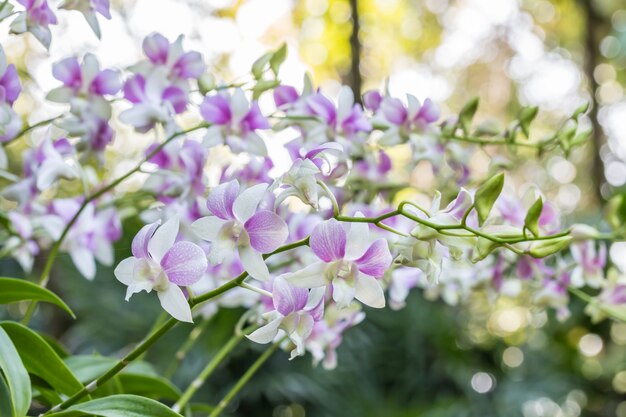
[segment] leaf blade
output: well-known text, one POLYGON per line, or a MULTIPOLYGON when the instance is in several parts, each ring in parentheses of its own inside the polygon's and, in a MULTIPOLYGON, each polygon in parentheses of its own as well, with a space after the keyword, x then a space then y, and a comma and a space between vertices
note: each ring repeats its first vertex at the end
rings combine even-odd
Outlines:
POLYGON ((51 291, 26 280, 6 277, 0 277, 0 304, 6 304, 14 302, 29 300, 36 301, 42 301, 54 304, 63 309, 75 319, 75 315, 63 300, 51 291))

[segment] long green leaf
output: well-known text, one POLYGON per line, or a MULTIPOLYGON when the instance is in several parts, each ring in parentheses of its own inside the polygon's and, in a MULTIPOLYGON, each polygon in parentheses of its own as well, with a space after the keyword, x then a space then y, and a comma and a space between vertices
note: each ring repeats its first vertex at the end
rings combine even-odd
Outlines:
POLYGON ((11 408, 13 417, 25 417, 29 409, 32 397, 30 380, 26 369, 23 364, 17 351, 10 338, 4 330, 0 327, 0 369, 5 376, 10 394, 12 406, 11 408))
POLYGON ((10 416, 12 413, 12 402, 9 389, 4 378, 0 372, 0 416, 10 416))
POLYGON ((181 394, 178 388, 165 378, 158 376, 130 373, 122 373, 118 375, 120 384, 125 394, 133 394, 158 399, 177 400, 181 394))
MULTIPOLYGON (((91 382, 115 365, 118 361, 115 359, 102 356, 90 355, 77 355, 69 357, 64 360, 66 364, 80 382, 85 384, 91 382)), ((158 375, 147 362, 133 362, 126 367, 122 373, 129 373, 154 376, 158 375)))
POLYGON ((66 311, 75 319, 75 315, 71 310, 57 295, 46 289, 28 281, 20 279, 1 277, 0 280, 0 304, 5 304, 27 300, 32 300, 48 302, 56 305, 66 311))
POLYGON ((181 415, 173 411, 168 407, 154 400, 134 395, 116 395, 98 399, 75 405, 64 411, 49 414, 49 417, 77 417, 86 415, 102 417, 181 417, 181 415))
POLYGON ((4 329, 16 347, 24 365, 29 372, 38 376, 60 393, 70 396, 83 388, 83 386, 63 361, 41 336, 36 333, 25 326, 14 322, 0 322, 0 326, 4 329))

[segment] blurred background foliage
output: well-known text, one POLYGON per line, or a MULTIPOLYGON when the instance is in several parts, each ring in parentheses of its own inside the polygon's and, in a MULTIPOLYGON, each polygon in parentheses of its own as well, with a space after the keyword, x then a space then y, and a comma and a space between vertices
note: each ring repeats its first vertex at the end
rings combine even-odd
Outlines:
MULTIPOLYGON (((575 221, 600 222, 605 199, 625 190, 626 178, 626 5, 623 0, 234 0, 112 0, 114 20, 103 25, 103 43, 87 37, 80 16, 61 21, 49 56, 28 37, 0 38, 11 61, 18 63, 26 91, 15 106, 31 121, 60 110, 50 104, 33 108, 52 84, 48 64, 73 53, 95 52, 106 66, 126 66, 139 56, 142 36, 156 30, 171 38, 185 33, 190 48, 202 51, 215 74, 229 81, 246 73, 254 60, 266 50, 287 41, 290 53, 281 78, 299 86, 304 71, 309 71, 316 83, 331 94, 344 82, 361 91, 387 86, 393 95, 414 94, 421 99, 431 97, 448 114, 458 111, 469 98, 480 96, 479 118, 506 123, 525 105, 538 105, 541 109, 533 135, 548 132, 585 99, 595 104, 586 123, 596 128, 593 140, 566 160, 557 154, 538 157, 532 153, 509 156, 516 165, 513 186, 522 191, 531 183, 537 184, 567 214, 576 209, 575 221), (352 30, 355 6, 360 24, 357 34, 352 30)), ((456 416, 626 416, 626 324, 606 322, 592 325, 582 312, 584 305, 573 299, 571 318, 559 323, 553 314, 529 307, 520 300, 491 300, 479 293, 465 305, 456 307, 425 300, 419 292, 412 293, 404 310, 367 311, 367 320, 346 334, 335 371, 312 366, 309 356, 289 362, 284 354, 275 354, 229 409, 233 416, 301 417, 306 416, 456 416)), ((44 305, 35 325, 59 339, 72 353, 118 355, 140 340, 160 314, 158 304, 147 294, 136 294, 132 304, 123 302, 123 288, 113 278, 112 270, 101 266, 94 282, 83 280, 63 254, 51 278, 51 287, 65 298, 80 319, 72 321, 44 305)), ((173 382, 184 388, 228 338, 242 311, 224 309, 215 317, 175 373, 173 382)), ((215 404, 264 348, 245 342, 196 395, 196 402, 215 404)), ((147 360, 165 372, 192 328, 182 324, 149 352, 147 360)), ((131 238, 141 225, 135 215, 125 222, 125 237, 115 246, 118 259, 128 256, 131 238)), ((423 170, 410 177, 417 189, 429 194, 433 181, 422 176, 423 170)), ((18 266, 5 262, 0 263, 1 276, 20 276, 18 266)), ((140 150, 146 143, 119 140, 116 149, 140 150)), ((104 167, 114 173, 127 167, 110 155, 104 167)), ((481 179, 483 160, 475 160, 476 181, 481 179)), ((10 310, 0 314, 18 319, 22 312, 10 310)), ((119 136, 132 136, 128 128, 119 127, 119 136)), ((487 149, 490 156, 498 156, 498 149, 487 149)))

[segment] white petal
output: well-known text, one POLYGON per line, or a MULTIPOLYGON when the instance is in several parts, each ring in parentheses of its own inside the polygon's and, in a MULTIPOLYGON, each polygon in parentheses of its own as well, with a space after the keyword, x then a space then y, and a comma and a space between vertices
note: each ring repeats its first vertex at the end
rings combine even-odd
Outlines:
POLYGON ((238 87, 234 92, 232 96, 230 101, 230 105, 233 117, 233 123, 238 123, 245 117, 248 112, 250 108, 249 103, 246 97, 244 92, 238 87))
POLYGON ((283 318, 284 317, 280 316, 261 327, 246 337, 256 343, 262 344, 266 344, 272 342, 278 333, 279 327, 283 318))
POLYGON ((243 223, 249 219, 257 210, 257 208, 266 192, 268 184, 262 183, 249 188, 242 192, 236 199, 233 205, 233 212, 239 221, 243 223))
POLYGON ((327 263, 323 262, 316 262, 302 269, 292 273, 284 274, 283 277, 289 281, 289 283, 299 287, 308 288, 314 288, 326 286, 328 282, 326 276, 327 263))
POLYGON ((158 295, 161 305, 165 311, 167 311, 171 316, 180 321, 187 322, 193 322, 190 307, 182 290, 176 285, 170 284, 165 291, 159 291, 158 295))
POLYGON ((179 221, 178 217, 173 217, 158 228, 148 243, 148 251, 155 261, 160 262, 166 252, 175 242, 179 229, 179 221))
POLYGON ((371 276, 364 274, 359 274, 356 283, 356 290, 355 297, 364 304, 374 308, 381 308, 385 307, 385 299, 383 290, 379 281, 371 276))
POLYGON ((354 280, 351 282, 345 279, 337 278, 332 281, 333 287, 333 298, 339 308, 348 308, 355 296, 354 280))
POLYGON ((244 246, 240 246, 239 249, 240 260, 244 268, 252 278, 263 281, 268 281, 270 277, 268 268, 263 258, 262 254, 256 251, 251 246, 248 245, 244 246))
POLYGON ((194 233, 199 237, 204 240, 211 242, 218 240, 218 236, 221 229, 228 221, 219 218, 215 216, 207 216, 199 219, 192 223, 191 228, 194 233))
MULTIPOLYGON (((350 260, 357 259, 363 255, 369 246, 369 225, 366 223, 355 223, 350 223, 350 228, 348 234, 347 241, 345 258, 350 260)), ((355 217, 364 217, 362 213, 357 212, 355 217)))
POLYGON ((122 283, 128 286, 133 282, 134 275, 134 271, 135 257, 128 257, 120 262, 115 269, 114 272, 115 277, 122 283))
POLYGON ((351 87, 343 86, 340 91, 338 95, 337 122, 341 122, 345 120, 352 111, 352 109, 354 102, 354 97, 351 87))
POLYGON ((86 278, 90 280, 94 279, 96 271, 96 266, 95 261, 93 255, 86 247, 82 246, 78 246, 70 249, 70 255, 74 264, 81 274, 86 278))
POLYGON ((411 119, 415 117, 419 111, 421 107, 420 101, 414 96, 410 94, 407 94, 408 110, 408 115, 411 119))
POLYGON ((76 178, 76 172, 70 166, 58 161, 45 161, 40 167, 37 173, 37 188, 42 191, 50 188, 55 181, 60 178, 71 179, 76 178))

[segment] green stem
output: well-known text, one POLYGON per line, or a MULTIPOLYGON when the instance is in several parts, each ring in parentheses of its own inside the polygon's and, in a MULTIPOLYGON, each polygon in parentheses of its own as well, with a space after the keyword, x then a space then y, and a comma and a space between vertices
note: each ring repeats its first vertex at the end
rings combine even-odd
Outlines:
MULTIPOLYGON (((133 168, 117 179, 106 186, 95 192, 85 199, 78 210, 70 220, 63 230, 60 237, 52 246, 48 257, 43 269, 38 284, 43 287, 46 287, 52 267, 64 240, 72 227, 76 222, 81 214, 90 203, 116 187, 135 173, 139 171, 142 165, 148 161, 170 142, 176 138, 197 130, 207 127, 207 124, 203 123, 194 127, 172 134, 162 143, 158 146, 133 168)), ((36 308, 37 301, 32 301, 30 304, 24 317, 22 323, 26 325, 28 324, 36 308)))
POLYGON ((21 137, 28 132, 38 127, 46 125, 53 122, 61 117, 62 116, 57 116, 52 118, 44 120, 28 126, 19 131, 15 137, 10 140, 5 142, 3 146, 7 146, 15 141, 21 137))
POLYGON ((219 365, 226 357, 244 338, 248 332, 259 326, 251 326, 251 327, 240 332, 236 332, 217 353, 195 379, 191 383, 176 403, 172 406, 172 410, 176 412, 180 412, 190 400, 197 391, 212 374, 219 365))
POLYGON ((325 183, 319 180, 318 179, 317 183, 324 191, 327 195, 330 200, 331 200, 333 208, 333 215, 336 219, 340 214, 340 209, 336 199, 334 195, 325 183))
POLYGON ((211 321, 210 319, 205 319, 192 329, 188 337, 183 344, 178 350, 166 370, 164 374, 165 378, 171 378, 180 364, 186 357, 189 352, 202 334, 208 327, 211 321))
POLYGON ((275 343, 262 354, 251 366, 237 382, 219 403, 209 417, 216 417, 220 415, 225 408, 229 405, 232 400, 247 383, 258 370, 269 358, 277 349, 282 341, 282 339, 275 343))

